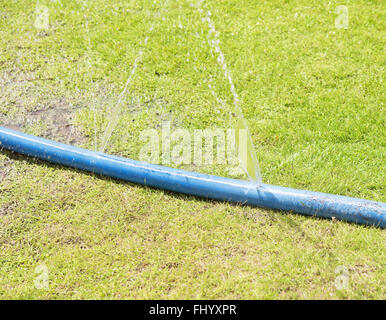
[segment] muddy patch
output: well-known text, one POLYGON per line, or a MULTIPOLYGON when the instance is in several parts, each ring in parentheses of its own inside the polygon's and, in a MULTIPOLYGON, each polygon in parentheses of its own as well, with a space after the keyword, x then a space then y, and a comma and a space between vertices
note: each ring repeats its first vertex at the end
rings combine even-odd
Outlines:
POLYGON ((45 110, 41 110, 30 112, 27 116, 27 122, 32 123, 43 123, 45 127, 42 135, 43 137, 70 144, 75 145, 81 145, 85 143, 86 139, 80 132, 73 124, 74 115, 76 111, 76 109, 70 107, 70 105, 66 105, 65 103, 61 102, 62 103, 61 107, 55 107, 45 110))
POLYGON ((4 159, 0 159, 0 182, 2 182, 9 177, 13 167, 13 160, 6 158, 4 159))
POLYGON ((73 124, 74 115, 79 107, 72 104, 58 92, 53 92, 44 85, 44 79, 39 79, 42 81, 32 81, 35 75, 14 71, 3 71, 0 75, 0 125, 12 129, 27 132, 31 132, 43 137, 65 143, 76 145, 81 145, 86 142, 86 138, 81 133, 73 124))
POLYGON ((28 112, 22 115, 10 118, 0 118, 0 125, 12 129, 25 132, 32 131, 29 129, 39 127, 38 131, 40 132, 39 136, 61 142, 74 145, 81 145, 85 143, 86 139, 74 125, 72 124, 75 110, 71 108, 58 108, 54 107, 46 110, 40 110, 28 112))
POLYGON ((13 201, 12 202, 6 203, 6 204, 2 206, 0 204, 0 215, 7 215, 12 214, 12 211, 13 213, 17 205, 17 203, 13 201))

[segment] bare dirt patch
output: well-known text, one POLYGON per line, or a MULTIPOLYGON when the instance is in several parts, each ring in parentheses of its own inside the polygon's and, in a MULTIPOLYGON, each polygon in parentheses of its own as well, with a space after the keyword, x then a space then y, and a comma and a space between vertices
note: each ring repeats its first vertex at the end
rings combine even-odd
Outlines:
POLYGON ((2 206, 0 206, 0 215, 7 215, 12 214, 17 204, 16 202, 9 202, 2 206))
POLYGON ((86 139, 73 124, 74 115, 78 107, 69 102, 61 93, 52 91, 52 83, 49 86, 45 85, 47 81, 52 82, 54 79, 36 79, 32 73, 27 74, 19 71, 3 71, 0 75, 0 125, 14 130, 38 132, 40 136, 62 142, 79 145, 83 144, 86 139))
POLYGON ((45 123, 46 127, 45 131, 43 132, 42 136, 47 138, 62 142, 76 145, 80 145, 85 142, 85 138, 73 124, 73 120, 75 109, 68 105, 64 100, 57 105, 53 107, 46 110, 41 110, 30 112, 28 115, 29 121, 36 122, 41 122, 45 123))
POLYGON ((12 169, 13 160, 5 158, 7 159, 3 159, 5 160, 0 159, 0 181, 3 181, 9 176, 12 169))

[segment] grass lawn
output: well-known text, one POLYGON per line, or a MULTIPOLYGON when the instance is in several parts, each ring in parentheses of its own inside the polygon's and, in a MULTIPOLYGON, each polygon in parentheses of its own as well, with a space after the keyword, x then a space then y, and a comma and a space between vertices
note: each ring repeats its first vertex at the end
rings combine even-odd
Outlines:
MULTIPOLYGON (((385 232, 380 229, 280 212, 204 200, 116 181, 0 151, 0 298, 9 299, 386 299, 385 232), (37 286, 43 274, 42 269, 48 272, 48 287, 37 286), (346 286, 337 287, 343 276, 346 286)), ((48 27, 41 27, 43 9, 36 9, 35 1, 9 0, 0 4, 0 125, 91 149, 101 145, 106 127, 118 115, 115 129, 105 151, 138 160, 140 133, 147 128, 159 128, 163 120, 190 130, 198 128, 224 127, 224 116, 232 106, 229 84, 224 78, 207 42, 208 26, 193 1, 123 1, 94 0, 90 1, 39 0, 39 6, 47 7, 48 27), (141 49, 142 56, 120 108, 114 108, 141 49), (223 104, 213 97, 207 85, 212 83, 223 104)), ((264 183, 386 202, 385 183, 386 127, 384 86, 386 9, 384 1, 347 0, 337 1, 296 0, 292 1, 210 0, 200 6, 210 12, 248 124, 260 163, 264 183), (348 7, 349 28, 337 28, 335 21, 339 4, 348 7)), ((185 169, 225 176, 235 176, 224 167, 184 165, 185 169)))

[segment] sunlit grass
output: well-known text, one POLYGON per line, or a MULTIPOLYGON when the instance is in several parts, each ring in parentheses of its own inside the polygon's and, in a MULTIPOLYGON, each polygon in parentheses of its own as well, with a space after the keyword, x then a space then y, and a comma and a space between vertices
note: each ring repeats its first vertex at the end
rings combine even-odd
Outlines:
MULTIPOLYGON (((2 298, 186 298, 235 299, 273 298, 339 298, 352 299, 385 298, 385 233, 379 229, 197 199, 102 178, 2 152, 0 158, 0 293, 2 298), (46 265, 49 271, 49 289, 37 290, 34 285, 37 265, 46 265), (349 274, 349 286, 342 291, 335 288, 336 269, 345 265, 349 274)), ((334 22, 339 1, 205 1, 205 9, 211 11, 226 59, 254 140, 265 183, 385 201, 385 180, 384 51, 385 9, 382 1, 345 1, 349 11, 349 29, 337 29, 334 22)), ((35 5, 28 1, 6 1, 0 10, 0 124, 13 125, 21 130, 94 149, 94 131, 96 127, 99 144, 107 123, 110 106, 116 102, 140 49, 144 48, 144 54, 124 102, 120 120, 108 144, 107 151, 133 158, 138 156, 140 131, 158 126, 165 120, 187 128, 224 127, 223 119, 213 113, 216 104, 207 89, 206 72, 213 75, 217 93, 231 106, 229 90, 205 42, 207 30, 196 9, 187 2, 171 0, 158 19, 159 2, 153 9, 150 1, 41 1, 49 10, 49 29, 38 31, 34 25, 35 5), (146 48, 142 43, 155 20, 155 26, 146 48)), ((200 169, 224 176, 223 167, 200 169)))

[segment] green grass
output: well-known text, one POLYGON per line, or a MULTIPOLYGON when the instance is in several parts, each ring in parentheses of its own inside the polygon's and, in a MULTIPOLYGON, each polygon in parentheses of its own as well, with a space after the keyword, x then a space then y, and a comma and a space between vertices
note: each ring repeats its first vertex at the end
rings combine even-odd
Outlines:
MULTIPOLYGON (((203 200, 107 179, 1 151, 0 159, 0 297, 6 299, 142 298, 179 299, 203 298, 210 299, 385 299, 385 232, 379 229, 279 212, 203 200), (49 289, 35 289, 35 267, 45 265, 49 271, 49 289), (349 284, 345 290, 334 287, 339 265, 348 268, 349 284)), ((385 135, 384 88, 385 6, 382 1, 204 1, 220 34, 220 45, 230 69, 257 151, 264 183, 385 201, 385 135), (347 5, 349 12, 349 29, 337 29, 334 23, 337 5, 347 5)), ((4 1, 0 10, 0 124, 89 148, 94 146, 94 109, 97 110, 96 127, 99 144, 110 113, 109 108, 116 102, 151 25, 155 24, 124 103, 120 120, 107 148, 108 152, 132 158, 138 158, 140 131, 149 128, 158 128, 164 119, 187 129, 225 127, 223 113, 232 104, 228 88, 206 42, 207 27, 196 9, 184 1, 171 0, 158 19, 159 2, 153 8, 150 1, 38 1, 49 8, 49 30, 35 29, 35 5, 29 1, 4 1), (209 75, 226 105, 219 107, 207 88, 209 75), (87 36, 86 17, 88 21, 90 44, 87 36)), ((232 176, 222 167, 186 167, 192 170, 232 176)))

